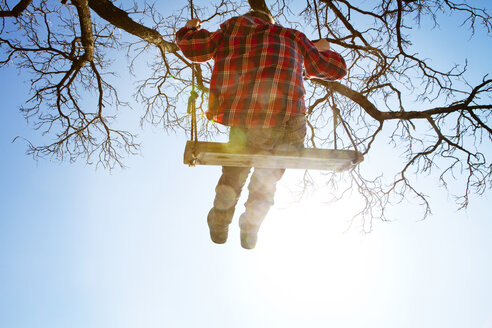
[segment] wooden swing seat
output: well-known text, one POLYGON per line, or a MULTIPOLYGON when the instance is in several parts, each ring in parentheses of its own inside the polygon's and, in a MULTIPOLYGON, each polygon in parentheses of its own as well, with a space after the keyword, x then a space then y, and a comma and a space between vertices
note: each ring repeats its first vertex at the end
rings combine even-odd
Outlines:
POLYGON ((253 153, 245 148, 239 148, 228 143, 209 142, 187 141, 184 156, 184 163, 190 166, 201 165, 233 166, 240 167, 288 168, 293 169, 332 170, 339 172, 347 170, 355 166, 363 160, 362 154, 358 151, 348 150, 312 149, 310 148, 277 150, 272 154, 253 153))

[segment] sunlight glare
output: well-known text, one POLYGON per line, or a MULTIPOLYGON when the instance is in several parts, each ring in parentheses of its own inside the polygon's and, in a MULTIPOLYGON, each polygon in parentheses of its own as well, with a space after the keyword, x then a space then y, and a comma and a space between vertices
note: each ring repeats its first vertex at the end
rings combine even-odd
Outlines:
POLYGON ((258 247, 262 249, 256 253, 253 273, 256 280, 254 284, 270 303, 285 309, 290 309, 301 316, 308 314, 342 316, 351 314, 358 307, 362 307, 373 294, 371 286, 376 276, 379 259, 379 244, 376 238, 371 238, 370 234, 362 234, 359 226, 350 224, 351 217, 346 207, 354 206, 353 198, 335 203, 327 204, 308 200, 289 205, 282 209, 275 208, 271 211, 260 232, 258 247))

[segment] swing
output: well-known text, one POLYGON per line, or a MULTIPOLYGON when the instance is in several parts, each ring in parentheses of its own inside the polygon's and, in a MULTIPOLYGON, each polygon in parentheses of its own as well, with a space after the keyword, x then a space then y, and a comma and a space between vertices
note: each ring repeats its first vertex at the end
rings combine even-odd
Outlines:
POLYGON ((301 150, 279 150, 270 154, 253 153, 245 149, 237 149, 232 145, 228 143, 187 141, 184 156, 184 163, 190 166, 201 165, 210 165, 244 167, 283 168, 296 169, 329 170, 340 172, 350 169, 362 161, 363 157, 358 151, 348 150, 302 148, 301 150))
MULTIPOLYGON (((198 141, 197 134, 196 99, 198 95, 195 90, 195 71, 194 64, 192 64, 192 91, 188 101, 188 112, 191 116, 192 121, 191 128, 191 140, 187 141, 184 154, 184 163, 190 166, 203 165, 247 167, 278 168, 322 170, 332 170, 337 172, 341 172, 352 168, 363 161, 363 155, 358 151, 355 143, 344 121, 340 118, 342 124, 353 145, 354 150, 338 150, 337 147, 336 125, 338 110, 334 108, 334 149, 305 148, 293 150, 285 149, 276 150, 272 153, 255 153, 243 147, 240 148, 235 145, 229 143, 207 142, 198 141)), ((193 20, 193 8, 192 1, 190 0, 191 17, 193 20)))

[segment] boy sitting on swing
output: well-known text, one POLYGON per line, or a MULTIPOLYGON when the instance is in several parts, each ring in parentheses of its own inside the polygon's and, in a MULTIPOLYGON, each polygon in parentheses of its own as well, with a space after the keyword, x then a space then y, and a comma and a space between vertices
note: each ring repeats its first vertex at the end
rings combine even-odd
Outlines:
MULTIPOLYGON (((270 153, 281 147, 303 147, 306 129, 303 77, 303 67, 307 78, 316 78, 328 80, 337 80, 346 75, 346 65, 344 59, 336 52, 329 50, 329 43, 323 39, 314 44, 301 32, 278 25, 269 13, 258 10, 253 10, 244 15, 231 18, 221 25, 219 31, 211 32, 200 28, 201 22, 197 19, 189 20, 186 25, 177 32, 176 37, 177 44, 187 58, 195 62, 204 62, 214 58, 215 63, 212 71, 207 118, 230 127, 229 143, 244 146, 255 152, 270 153)), ((249 195, 245 205, 245 211, 239 218, 241 244, 243 248, 250 249, 255 248, 259 227, 274 202, 276 184, 284 174, 285 169, 273 168, 255 168, 248 187, 249 195)), ((215 200, 207 218, 211 239, 216 243, 221 244, 226 242, 228 235, 228 229, 233 217, 240 194, 251 169, 246 167, 230 167, 224 166, 217 186, 215 200)))

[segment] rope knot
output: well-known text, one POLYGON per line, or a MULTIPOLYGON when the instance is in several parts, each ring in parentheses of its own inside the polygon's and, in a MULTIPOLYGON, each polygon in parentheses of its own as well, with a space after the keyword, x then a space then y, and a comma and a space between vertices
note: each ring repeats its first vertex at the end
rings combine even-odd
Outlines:
POLYGON ((194 90, 193 89, 190 93, 190 96, 188 100, 188 104, 187 113, 189 114, 193 112, 194 110, 193 105, 194 105, 196 100, 198 97, 198 93, 194 90))

